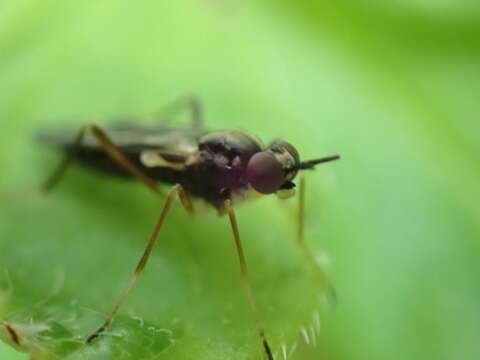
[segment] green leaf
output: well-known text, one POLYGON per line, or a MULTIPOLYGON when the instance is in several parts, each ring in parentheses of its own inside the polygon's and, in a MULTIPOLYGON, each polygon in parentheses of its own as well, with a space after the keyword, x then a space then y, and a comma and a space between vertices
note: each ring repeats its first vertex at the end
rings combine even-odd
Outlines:
POLYGON ((76 127, 94 121, 106 126, 122 116, 137 115, 139 124, 156 121, 149 116, 169 101, 192 92, 203 98, 207 125, 213 129, 242 128, 259 135, 266 142, 279 136, 296 145, 304 159, 339 153, 343 159, 307 174, 307 240, 320 259, 331 259, 329 273, 340 297, 334 312, 321 304, 324 292, 295 243, 295 201, 264 198, 237 209, 255 296, 278 360, 292 352, 288 359, 477 359, 478 351, 480 289, 478 279, 480 179, 478 122, 480 5, 467 0, 453 2, 311 1, 231 2, 182 0, 173 2, 82 1, 74 2, 5 0, 0 6, 0 299, 0 357, 45 359, 262 359, 262 349, 243 292, 234 245, 227 219, 209 213, 191 219, 175 204, 146 271, 108 332, 89 347, 83 340, 102 323, 131 276, 163 204, 140 184, 111 179, 75 165, 57 190, 45 198, 31 192, 49 174, 61 155, 33 141, 36 130, 52 127, 76 127), (16 344, 6 326, 19 333, 21 344, 16 344))

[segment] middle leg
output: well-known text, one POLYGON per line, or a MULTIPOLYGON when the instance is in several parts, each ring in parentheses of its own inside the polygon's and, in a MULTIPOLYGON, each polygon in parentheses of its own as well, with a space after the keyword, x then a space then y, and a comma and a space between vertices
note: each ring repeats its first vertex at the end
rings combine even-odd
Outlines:
POLYGON ((109 315, 103 324, 92 334, 87 338, 86 342, 90 343, 94 340, 109 327, 112 322, 129 295, 137 281, 143 273, 150 256, 158 238, 161 229, 168 214, 172 204, 178 194, 185 192, 181 186, 182 185, 175 185, 171 190, 168 195, 156 225, 142 256, 137 265, 133 275, 130 280, 126 288, 120 297, 109 315))

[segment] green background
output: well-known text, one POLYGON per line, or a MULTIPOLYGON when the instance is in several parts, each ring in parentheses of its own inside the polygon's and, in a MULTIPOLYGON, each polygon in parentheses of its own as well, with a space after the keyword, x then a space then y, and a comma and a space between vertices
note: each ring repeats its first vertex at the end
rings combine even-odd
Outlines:
MULTIPOLYGON (((77 165, 51 197, 38 197, 30 192, 58 161, 58 154, 32 141, 37 129, 80 125, 90 121, 105 125, 123 115, 139 115, 138 124, 165 104, 185 94, 196 94, 203 100, 207 125, 212 128, 241 128, 253 132, 266 141, 279 136, 295 144, 304 159, 339 153, 343 159, 307 174, 307 239, 321 259, 329 259, 328 271, 340 297, 334 311, 320 304, 321 290, 293 241, 295 230, 295 202, 269 198, 239 207, 238 215, 254 287, 277 358, 283 360, 282 343, 290 350, 298 344, 290 359, 456 359, 477 359, 480 348, 479 185, 480 2, 471 0, 335 1, 247 1, 243 0, 103 1, 4 0, 0 4, 0 189, 0 319, 24 328, 26 348, 37 352, 37 358, 100 359, 262 359, 262 355, 240 284, 237 261, 227 221, 211 214, 190 219, 176 205, 145 274, 108 334, 90 348, 81 345, 85 335, 99 325, 131 274, 162 204, 140 185, 92 174, 77 165), (319 312, 321 331, 312 339, 317 317, 319 312)), ((0 359, 26 359, 3 342, 0 346, 0 359)))

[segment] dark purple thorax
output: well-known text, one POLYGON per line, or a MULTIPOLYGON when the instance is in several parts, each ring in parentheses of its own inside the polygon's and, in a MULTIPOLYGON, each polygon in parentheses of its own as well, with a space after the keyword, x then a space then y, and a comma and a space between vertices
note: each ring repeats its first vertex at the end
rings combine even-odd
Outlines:
POLYGON ((249 185, 247 177, 247 166, 251 157, 262 150, 262 146, 259 140, 247 133, 237 130, 230 130, 210 133, 199 139, 199 152, 200 160, 197 165, 188 170, 192 172, 192 179, 196 179, 195 183, 190 183, 187 186, 194 196, 197 194, 204 198, 215 206, 220 207, 226 199, 230 198, 233 194, 247 190, 249 185))

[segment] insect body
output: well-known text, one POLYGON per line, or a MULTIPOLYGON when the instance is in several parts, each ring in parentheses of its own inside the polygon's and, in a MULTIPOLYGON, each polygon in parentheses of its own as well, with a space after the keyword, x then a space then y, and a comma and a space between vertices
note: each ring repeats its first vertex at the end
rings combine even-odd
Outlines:
MULTIPOLYGON (((285 141, 277 140, 266 148, 256 136, 240 130, 228 130, 209 132, 202 129, 183 129, 160 127, 143 128, 124 126, 109 129, 107 133, 110 140, 132 164, 153 180, 169 184, 179 184, 192 196, 203 199, 219 210, 227 199, 244 199, 249 191, 253 191, 263 194, 269 194, 284 190, 289 190, 295 187, 292 181, 300 169, 310 166, 309 163, 301 163, 296 149, 285 141)), ((86 136, 81 145, 73 150, 73 137, 60 133, 44 134, 43 139, 75 152, 75 158, 102 171, 121 176, 133 176, 130 172, 118 164, 92 135, 86 136)))
MULTIPOLYGON (((117 175, 138 178, 155 192, 162 194, 156 183, 160 182, 173 185, 166 197, 166 201, 148 244, 127 287, 104 324, 88 338, 86 342, 91 342, 107 329, 145 268, 147 262, 172 203, 178 195, 184 207, 190 213, 194 212, 191 197, 202 199, 217 209, 219 213, 228 215, 233 233, 240 264, 240 268, 250 307, 256 321, 262 344, 268 359, 272 360, 273 356, 259 312, 255 303, 248 276, 248 270, 233 206, 251 193, 264 194, 277 193, 283 197, 286 193, 291 193, 295 185, 293 181, 301 170, 312 169, 318 164, 338 159, 338 155, 301 162, 298 151, 290 144, 282 140, 277 140, 266 146, 255 136, 246 132, 237 130, 207 131, 200 122, 200 104, 192 98, 185 103, 192 112, 193 126, 183 129, 164 126, 142 127, 127 125, 118 126, 105 131, 94 125, 83 127, 77 135, 60 132, 46 132, 40 138, 66 150, 66 155, 62 163, 44 185, 44 190, 50 190, 58 183, 71 161, 76 159, 102 171, 117 175)), ((304 193, 304 179, 301 175, 300 182, 298 229, 298 242, 307 257, 317 269, 321 279, 328 290, 332 289, 318 264, 303 241, 304 193)))

